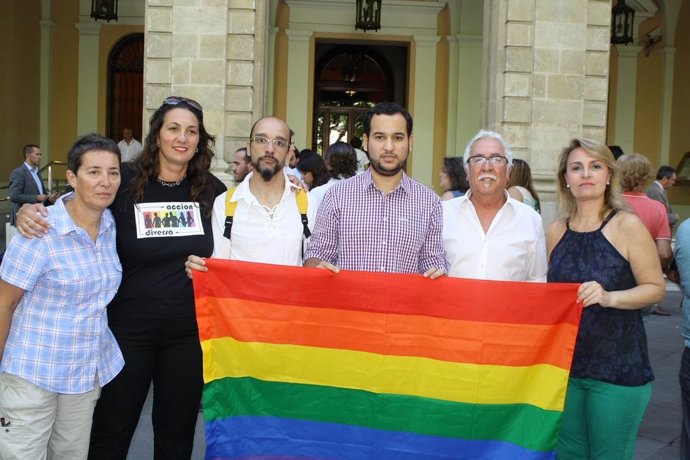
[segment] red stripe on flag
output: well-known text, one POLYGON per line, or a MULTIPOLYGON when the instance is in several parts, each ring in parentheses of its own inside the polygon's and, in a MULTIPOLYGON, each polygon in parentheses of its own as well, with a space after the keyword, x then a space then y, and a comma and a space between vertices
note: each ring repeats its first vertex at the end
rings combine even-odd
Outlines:
POLYGON ((194 277, 208 277, 206 283, 213 286, 213 291, 202 288, 195 282, 195 298, 214 296, 318 308, 324 307, 365 312, 391 313, 401 315, 419 315, 469 321, 548 325, 564 323, 578 327, 581 309, 576 303, 577 285, 573 284, 491 281, 444 277, 432 281, 419 275, 344 271, 336 274, 323 269, 296 267, 277 267, 273 265, 213 259, 207 259, 208 272, 195 272, 194 277), (544 308, 552 297, 572 298, 571 308, 564 309, 544 308), (233 277, 227 279, 228 268, 232 268, 233 277))

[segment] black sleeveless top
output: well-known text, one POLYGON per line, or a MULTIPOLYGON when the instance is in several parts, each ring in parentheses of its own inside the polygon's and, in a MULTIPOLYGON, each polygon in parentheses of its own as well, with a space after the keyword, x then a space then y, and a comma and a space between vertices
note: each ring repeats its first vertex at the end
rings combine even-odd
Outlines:
MULTIPOLYGON (((640 310, 624 310, 612 308, 605 308, 597 304, 583 309, 570 376, 578 378, 589 378, 625 386, 640 386, 655 379, 649 361, 646 335, 640 310)), ((630 289, 637 285, 629 263, 603 235, 602 230, 615 214, 614 210, 606 219, 598 230, 582 233, 571 230, 567 221, 567 230, 552 252, 549 263, 547 278, 548 282, 563 282, 580 283, 588 281, 598 281, 607 292, 630 289)))

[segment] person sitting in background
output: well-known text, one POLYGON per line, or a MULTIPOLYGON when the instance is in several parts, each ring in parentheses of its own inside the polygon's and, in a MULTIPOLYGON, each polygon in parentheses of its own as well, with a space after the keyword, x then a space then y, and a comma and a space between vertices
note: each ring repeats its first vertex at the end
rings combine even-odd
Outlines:
MULTIPOLYGON (((662 269, 667 268, 673 257, 670 228, 666 209, 662 203, 646 196, 644 192, 645 187, 654 178, 652 166, 649 160, 642 155, 635 153, 621 155, 617 161, 621 171, 620 182, 623 192, 623 197, 626 203, 640 218, 655 242, 662 269)), ((662 316, 669 316, 671 313, 656 305, 651 312, 662 316)))
POLYGON ((94 407, 103 387, 123 369, 124 359, 107 321, 106 307, 116 293, 121 281, 122 269, 116 250, 115 222, 108 208, 115 198, 120 184, 120 152, 114 141, 92 133, 78 139, 68 153, 66 178, 74 191, 63 195, 47 210, 51 229, 41 238, 30 239, 17 236, 11 240, 0 268, 0 407, 3 431, 0 441, 0 459, 86 459, 94 407))
POLYGON ((536 190, 534 189, 531 172, 529 165, 526 161, 514 158, 507 187, 508 194, 514 199, 522 202, 532 207, 535 211, 540 212, 540 202, 536 190))
POLYGON ((580 283, 577 300, 583 307, 569 379, 557 452, 559 460, 604 459, 632 459, 639 426, 651 397, 653 374, 648 354, 646 334, 640 309, 663 300, 665 285, 655 244, 638 216, 628 211, 621 196, 618 167, 610 150, 599 142, 583 139, 573 139, 560 155, 558 162, 558 197, 566 215, 550 225, 547 231, 547 248, 549 255, 548 282, 580 283))
POLYGON ((354 148, 349 144, 342 142, 336 142, 329 146, 325 156, 326 165, 330 178, 325 184, 315 187, 310 190, 310 195, 316 199, 319 204, 328 189, 337 183, 343 180, 354 176, 357 172, 357 158, 354 148))
POLYGON ((462 157, 444 157, 444 165, 440 173, 440 179, 439 184, 443 192, 440 199, 443 201, 462 196, 466 193, 469 188, 466 172, 463 163, 462 157))
POLYGON ((300 174, 302 180, 307 186, 309 190, 325 184, 329 178, 329 174, 325 162, 321 156, 310 150, 303 150, 300 154, 296 167, 300 174))

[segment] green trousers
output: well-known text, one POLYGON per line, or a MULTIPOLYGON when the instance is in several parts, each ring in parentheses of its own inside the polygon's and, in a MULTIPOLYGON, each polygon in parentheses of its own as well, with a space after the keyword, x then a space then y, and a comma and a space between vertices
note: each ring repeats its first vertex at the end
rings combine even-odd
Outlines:
POLYGON ((622 386, 591 379, 570 378, 568 386, 556 458, 560 460, 628 460, 633 458, 636 439, 639 427, 651 397, 652 383, 639 386, 622 386))

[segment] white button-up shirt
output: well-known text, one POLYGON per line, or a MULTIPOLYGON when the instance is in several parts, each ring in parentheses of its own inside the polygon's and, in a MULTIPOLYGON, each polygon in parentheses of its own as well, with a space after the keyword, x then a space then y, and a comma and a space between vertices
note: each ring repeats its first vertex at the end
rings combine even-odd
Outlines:
MULTIPOLYGON (((212 225, 214 240, 214 249, 212 257, 233 260, 296 266, 302 266, 303 250, 306 249, 307 241, 302 244, 303 227, 294 191, 295 186, 285 177, 285 187, 281 200, 273 210, 269 210, 260 204, 249 188, 249 182, 254 173, 252 171, 237 187, 231 199, 238 203, 234 214, 230 240, 224 237, 226 210, 226 193, 221 194, 215 199, 212 218, 212 225)), ((308 226, 313 229, 318 203, 308 194, 308 226)))
POLYGON ((511 198, 506 194, 507 201, 494 218, 487 232, 484 232, 471 199, 471 190, 464 196, 443 202, 443 242, 449 269, 448 276, 477 279, 518 281, 546 281, 547 265, 545 236, 541 218, 532 208, 511 198))

